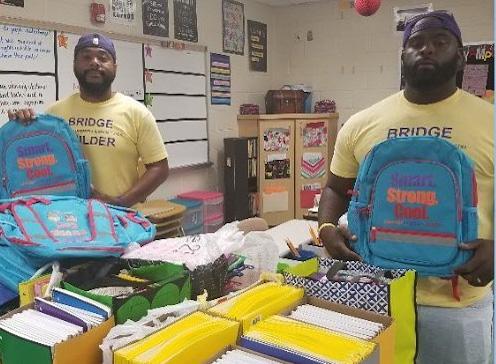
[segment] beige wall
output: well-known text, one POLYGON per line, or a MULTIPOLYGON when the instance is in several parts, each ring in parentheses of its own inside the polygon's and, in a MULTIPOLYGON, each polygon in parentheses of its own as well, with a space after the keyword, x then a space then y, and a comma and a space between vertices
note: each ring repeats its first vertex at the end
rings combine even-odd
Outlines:
MULTIPOLYGON (((232 73, 232 107, 209 105, 209 119, 210 157, 214 167, 173 171, 167 182, 154 193, 155 197, 167 198, 192 189, 222 190, 223 137, 237 136, 236 116, 241 103, 258 103, 264 111, 264 96, 267 90, 277 88, 285 84, 304 83, 312 86, 314 90, 313 100, 332 98, 336 100, 341 123, 345 121, 351 114, 398 90, 399 80, 399 53, 401 36, 393 32, 392 6, 416 6, 430 1, 394 0, 383 0, 380 10, 371 17, 360 17, 352 8, 341 12, 338 7, 339 0, 324 0, 315 4, 273 8, 260 4, 253 0, 237 0, 245 3, 245 18, 265 22, 268 26, 268 73, 249 72, 245 46, 245 56, 231 55, 232 73), (314 41, 306 41, 306 32, 312 30, 314 41)), ((0 15, 55 22, 90 28, 95 28, 89 21, 89 0, 25 0, 25 9, 0 5, 0 15)), ((461 27, 465 41, 493 40, 493 0, 433 0, 434 9, 449 9, 453 11, 461 27)), ((222 23, 221 0, 197 0, 199 44, 207 46, 210 52, 222 52, 222 23)), ((141 36, 141 22, 134 27, 110 24, 98 28, 107 31, 137 36, 141 36)), ((170 0, 170 20, 173 24, 172 1, 170 0)), ((140 0, 136 13, 141 14, 140 0)))
POLYGON ((281 9, 277 11, 275 28, 277 49, 275 63, 274 86, 277 87, 285 83, 303 83, 311 85, 314 91, 313 101, 323 98, 335 98, 341 124, 352 114, 399 90, 399 52, 401 45, 401 35, 393 33, 393 6, 411 6, 432 3, 435 10, 447 9, 453 12, 461 28, 464 42, 493 40, 493 0, 383 0, 380 8, 377 13, 369 17, 359 16, 354 9, 339 11, 339 0, 329 0, 315 4, 294 6, 281 9), (307 30, 312 30, 314 41, 306 41, 307 30), (295 39, 297 34, 302 36, 302 40, 295 39))

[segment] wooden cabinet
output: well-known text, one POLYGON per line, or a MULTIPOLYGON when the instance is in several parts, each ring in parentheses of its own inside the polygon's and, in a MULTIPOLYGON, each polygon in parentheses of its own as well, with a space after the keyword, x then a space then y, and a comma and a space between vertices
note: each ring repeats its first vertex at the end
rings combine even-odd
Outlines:
POLYGON ((239 133, 240 137, 258 137, 258 172, 257 184, 259 199, 259 216, 263 217, 271 225, 276 225, 288 220, 296 218, 302 218, 307 209, 313 205, 313 196, 323 188, 327 180, 330 160, 333 152, 337 132, 338 114, 282 114, 260 115, 238 115, 238 121, 239 133))

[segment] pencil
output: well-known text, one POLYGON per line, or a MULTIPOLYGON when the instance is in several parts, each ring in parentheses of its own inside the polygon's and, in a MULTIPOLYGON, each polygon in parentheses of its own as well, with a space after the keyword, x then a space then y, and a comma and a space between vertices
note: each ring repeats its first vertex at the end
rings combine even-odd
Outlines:
POLYGON ((289 238, 286 238, 285 240, 287 245, 291 252, 294 256, 300 258, 298 257, 302 257, 301 256, 297 249, 294 245, 289 238))

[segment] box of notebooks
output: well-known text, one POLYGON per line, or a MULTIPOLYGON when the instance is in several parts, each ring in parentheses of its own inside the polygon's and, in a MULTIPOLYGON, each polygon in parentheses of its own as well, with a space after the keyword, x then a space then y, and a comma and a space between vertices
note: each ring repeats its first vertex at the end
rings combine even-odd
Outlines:
POLYGON ((113 364, 147 364, 160 363, 175 364, 204 363, 229 346, 235 345, 239 335, 239 322, 213 316, 198 311, 188 315, 183 318, 139 341, 114 351, 113 364))
POLYGON ((379 355, 379 363, 384 364, 389 364, 394 362, 394 358, 396 327, 394 320, 391 317, 377 314, 369 311, 358 309, 309 296, 305 296, 296 306, 284 313, 284 315, 294 320, 313 325, 341 334, 353 337, 360 340, 365 340, 377 344, 379 355))
POLYGON ((46 299, 37 297, 33 303, 10 312, 4 316, 0 318, 0 335, 2 364, 64 364, 68 363, 89 364, 101 364, 102 356, 99 346, 103 339, 114 325, 114 320, 109 307, 87 298, 59 288, 54 288, 50 299, 46 299))
POLYGON ((303 289, 277 282, 260 282, 251 288, 246 290, 227 299, 210 308, 207 312, 213 315, 219 316, 238 321, 241 323, 243 333, 259 321, 264 319, 270 316, 282 313, 295 306, 303 299, 304 293, 303 289))
POLYGON ((191 297, 191 283, 189 271, 181 265, 169 263, 161 263, 149 264, 145 262, 119 260, 121 261, 112 261, 112 266, 107 266, 104 275, 98 278, 91 274, 99 263, 95 262, 90 265, 67 276, 61 286, 66 289, 96 300, 111 307, 114 313, 116 324, 121 324, 129 319, 135 321, 145 316, 148 310, 178 303, 191 297), (80 277, 88 277, 83 279, 80 277))

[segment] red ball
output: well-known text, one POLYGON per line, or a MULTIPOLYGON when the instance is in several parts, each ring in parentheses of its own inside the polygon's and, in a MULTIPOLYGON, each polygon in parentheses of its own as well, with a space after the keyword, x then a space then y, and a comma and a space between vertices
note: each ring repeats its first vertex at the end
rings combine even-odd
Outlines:
POLYGON ((381 0, 355 0, 354 5, 355 8, 358 13, 363 16, 368 16, 372 15, 379 9, 381 2, 381 0))

